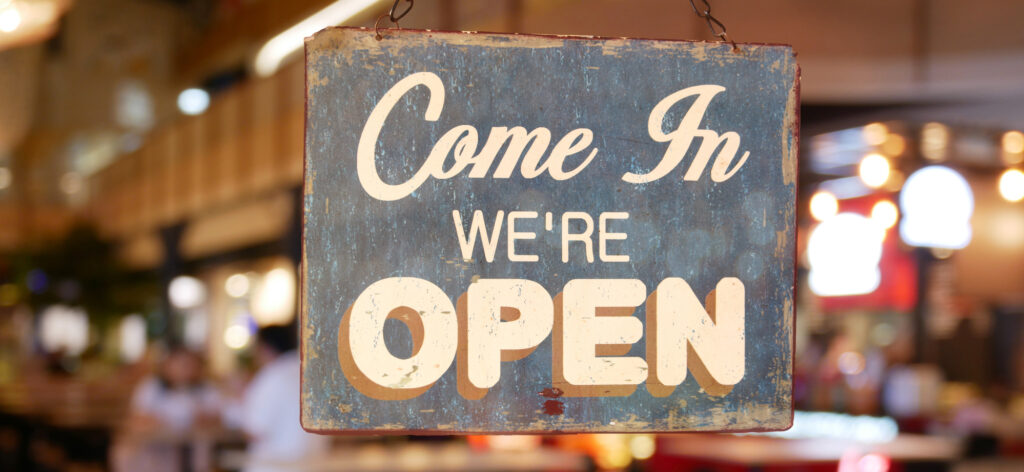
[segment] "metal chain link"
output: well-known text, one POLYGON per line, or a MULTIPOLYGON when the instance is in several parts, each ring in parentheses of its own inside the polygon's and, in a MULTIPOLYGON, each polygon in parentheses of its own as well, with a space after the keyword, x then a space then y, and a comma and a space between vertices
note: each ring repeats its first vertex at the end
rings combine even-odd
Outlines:
POLYGON ((704 6, 702 11, 695 3, 694 0, 689 1, 696 15, 705 20, 712 34, 724 42, 729 42, 732 46, 734 51, 740 51, 734 40, 730 39, 726 32, 726 28, 723 23, 711 14, 711 6, 707 0, 701 0, 704 6))
POLYGON ((399 20, 406 16, 413 7, 414 5, 414 0, 406 0, 409 4, 407 8, 400 14, 396 15, 396 10, 401 0, 395 0, 389 13, 389 19, 397 25, 399 20))
MULTIPOLYGON (((711 14, 711 6, 707 0, 701 0, 704 9, 698 8, 694 0, 689 0, 692 8, 697 16, 705 20, 712 34, 724 42, 729 42, 732 46, 734 51, 739 51, 737 44, 727 34, 725 25, 711 14)), ((386 17, 398 28, 400 28, 398 21, 408 14, 414 5, 414 0, 406 0, 409 4, 407 8, 400 13, 396 14, 396 11, 401 0, 395 0, 388 14, 380 16, 374 26, 377 40, 383 39, 379 31, 379 22, 386 17)))
POLYGON ((379 24, 384 18, 388 18, 395 26, 395 28, 401 29, 398 21, 408 14, 414 5, 414 0, 406 0, 409 4, 403 12, 396 14, 396 11, 401 0, 395 0, 388 14, 379 16, 374 25, 375 36, 378 41, 382 40, 383 37, 379 29, 379 24))

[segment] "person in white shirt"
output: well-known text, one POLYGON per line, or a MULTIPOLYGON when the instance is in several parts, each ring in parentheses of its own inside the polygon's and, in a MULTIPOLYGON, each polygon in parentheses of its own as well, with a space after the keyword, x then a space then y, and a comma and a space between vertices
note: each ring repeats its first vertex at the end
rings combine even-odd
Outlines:
POLYGON ((329 438, 305 432, 300 425, 300 360, 296 348, 297 337, 293 329, 282 326, 269 326, 260 329, 256 335, 255 357, 259 370, 246 389, 241 407, 241 426, 249 438, 247 472, 269 472, 277 470, 275 465, 313 457, 323 453, 329 448, 329 438))
POLYGON ((197 446, 190 436, 196 430, 216 427, 223 400, 218 392, 206 379, 203 373, 203 361, 199 355, 181 346, 171 346, 160 364, 156 373, 143 381, 135 388, 131 400, 129 415, 118 437, 112 453, 113 469, 120 471, 146 470, 155 472, 182 470, 182 461, 189 461, 188 470, 209 470, 209 463, 205 448, 197 446))

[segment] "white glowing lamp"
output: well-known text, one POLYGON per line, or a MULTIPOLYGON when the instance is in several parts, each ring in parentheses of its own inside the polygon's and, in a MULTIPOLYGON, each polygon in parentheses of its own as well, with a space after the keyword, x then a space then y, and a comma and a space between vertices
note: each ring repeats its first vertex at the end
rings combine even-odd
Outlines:
POLYGON ((204 284, 199 280, 190 276, 178 276, 171 280, 168 289, 168 295, 171 305, 179 309, 186 309, 195 308, 203 304, 206 299, 206 289, 204 284))
POLYGON ((23 17, 16 4, 0 0, 0 32, 7 33, 14 33, 22 23, 23 17))
POLYGON ((970 221, 974 207, 973 193, 967 182, 959 173, 947 167, 935 165, 922 168, 915 172, 906 180, 900 196, 900 205, 903 216, 900 226, 900 234, 903 241, 912 246, 948 249, 962 249, 970 242, 972 234, 970 221))
POLYGON ((882 254, 882 243, 884 239, 884 230, 877 224, 862 215, 851 213, 840 213, 816 226, 809 237, 807 253, 810 266, 809 282, 811 290, 819 296, 838 296, 870 293, 876 289, 880 282, 879 262, 882 254))
POLYGON ((59 352, 69 355, 76 356, 82 353, 88 345, 89 335, 89 326, 88 317, 84 310, 60 305, 53 305, 42 311, 39 327, 39 333, 40 343, 45 351, 50 353, 59 352))
POLYGON ((206 111, 210 104, 210 96, 208 92, 200 88, 189 88, 184 90, 178 95, 177 104, 181 112, 188 115, 199 115, 206 111))
POLYGON ((261 326, 287 323, 294 317, 296 294, 296 283, 294 271, 287 268, 277 268, 268 272, 263 278, 262 282, 253 297, 251 304, 253 318, 261 326))
POLYGON ((133 363, 141 359, 145 353, 147 341, 146 323, 144 318, 138 314, 133 314, 127 316, 121 320, 119 327, 119 356, 122 361, 128 363, 133 363))

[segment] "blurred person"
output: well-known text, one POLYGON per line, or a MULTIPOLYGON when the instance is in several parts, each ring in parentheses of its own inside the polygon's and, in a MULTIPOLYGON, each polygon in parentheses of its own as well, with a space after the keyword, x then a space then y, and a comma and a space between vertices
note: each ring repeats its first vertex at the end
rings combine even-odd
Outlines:
POLYGON ((234 417, 231 422, 239 424, 249 438, 247 472, 270 472, 278 470, 273 465, 311 457, 324 453, 329 445, 329 438, 308 433, 303 430, 300 423, 300 359, 296 350, 297 336, 293 329, 283 326, 267 326, 257 332, 254 357, 259 370, 247 387, 238 409, 227 414, 234 417))
POLYGON ((822 340, 824 348, 820 354, 819 361, 814 374, 814 387, 811 399, 812 409, 824 411, 843 411, 845 404, 845 385, 843 373, 839 370, 839 358, 841 354, 848 351, 850 343, 845 334, 837 333, 822 340))
POLYGON ((795 357, 793 377, 793 389, 794 403, 797 409, 814 409, 814 393, 817 386, 817 368, 825 351, 824 342, 819 335, 811 335, 802 347, 802 351, 795 357))
POLYGON ((852 372, 844 372, 848 392, 846 408, 847 412, 856 415, 877 415, 881 413, 881 392, 886 373, 886 360, 882 350, 874 347, 867 347, 861 352, 851 353, 854 358, 859 358, 859 366, 852 372))
POLYGON ((142 380, 135 389, 131 398, 129 415, 113 452, 114 469, 128 471, 145 470, 149 471, 182 470, 182 461, 191 461, 191 470, 207 470, 208 457, 204 447, 196 448, 187 434, 194 429, 216 427, 219 423, 219 412, 223 403, 218 391, 205 379, 202 360, 199 355, 181 346, 172 346, 158 366, 156 374, 142 380))
POLYGON ((202 360, 198 354, 183 347, 178 346, 171 349, 161 364, 157 375, 143 380, 132 395, 130 425, 135 428, 147 429, 158 428, 180 433, 186 431, 196 425, 215 425, 222 400, 217 390, 204 377, 202 360))

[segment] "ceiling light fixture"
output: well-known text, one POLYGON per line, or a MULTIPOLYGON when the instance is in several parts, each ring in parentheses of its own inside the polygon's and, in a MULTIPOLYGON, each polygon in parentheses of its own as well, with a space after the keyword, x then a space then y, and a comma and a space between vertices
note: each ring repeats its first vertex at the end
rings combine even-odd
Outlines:
POLYGON ((22 16, 16 5, 12 2, 0 8, 0 31, 7 33, 13 33, 22 24, 22 16))
POLYGON ((260 50, 257 54, 254 66, 256 73, 261 76, 268 76, 274 73, 288 56, 297 51, 303 46, 305 38, 329 26, 336 26, 383 2, 382 0, 339 0, 329 5, 269 40, 260 50))
POLYGON ((190 88, 182 91, 178 96, 177 101, 178 108, 181 112, 187 115, 199 115, 206 111, 210 104, 210 94, 201 88, 190 88))

